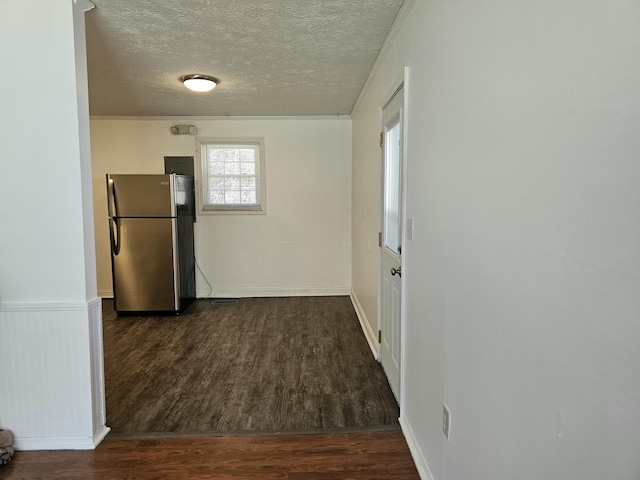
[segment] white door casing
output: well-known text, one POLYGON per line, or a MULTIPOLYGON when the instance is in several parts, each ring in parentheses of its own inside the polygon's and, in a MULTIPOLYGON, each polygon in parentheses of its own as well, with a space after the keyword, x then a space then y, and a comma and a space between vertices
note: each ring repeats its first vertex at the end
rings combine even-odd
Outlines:
POLYGON ((400 402, 402 287, 401 275, 402 263, 403 219, 403 117, 404 88, 401 86, 383 108, 383 195, 380 293, 381 291, 381 309, 380 328, 381 332, 380 359, 396 399, 400 402))

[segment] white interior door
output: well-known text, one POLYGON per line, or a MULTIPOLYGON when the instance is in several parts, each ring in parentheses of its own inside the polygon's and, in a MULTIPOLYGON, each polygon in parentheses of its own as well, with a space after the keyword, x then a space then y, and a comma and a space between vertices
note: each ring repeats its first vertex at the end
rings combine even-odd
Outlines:
POLYGON ((381 332, 380 359, 396 399, 400 400, 401 323, 402 299, 401 290, 403 212, 403 174, 402 170, 403 134, 402 113, 405 90, 401 87, 383 109, 383 149, 384 155, 382 231, 381 266, 381 317, 380 328, 381 332))

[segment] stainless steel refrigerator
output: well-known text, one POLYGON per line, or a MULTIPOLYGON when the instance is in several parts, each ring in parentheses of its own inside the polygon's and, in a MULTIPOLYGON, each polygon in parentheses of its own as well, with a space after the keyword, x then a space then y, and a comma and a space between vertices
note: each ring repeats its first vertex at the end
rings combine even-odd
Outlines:
POLYGON ((173 174, 158 175, 106 174, 114 299, 115 310, 119 314, 158 312, 179 314, 195 299, 195 269, 193 225, 195 217, 193 177, 173 174))

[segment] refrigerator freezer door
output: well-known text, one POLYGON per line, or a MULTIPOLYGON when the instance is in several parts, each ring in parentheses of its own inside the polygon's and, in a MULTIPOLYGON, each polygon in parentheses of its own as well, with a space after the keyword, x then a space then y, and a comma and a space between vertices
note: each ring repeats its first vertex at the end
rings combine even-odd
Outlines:
POLYGON ((116 217, 172 217, 176 215, 176 201, 174 191, 174 175, 143 175, 109 174, 107 176, 109 215, 116 217))
POLYGON ((180 310, 179 287, 179 276, 177 272, 176 228, 176 218, 121 218, 116 222, 119 233, 119 251, 117 255, 112 254, 115 309, 118 312, 166 311, 180 310))

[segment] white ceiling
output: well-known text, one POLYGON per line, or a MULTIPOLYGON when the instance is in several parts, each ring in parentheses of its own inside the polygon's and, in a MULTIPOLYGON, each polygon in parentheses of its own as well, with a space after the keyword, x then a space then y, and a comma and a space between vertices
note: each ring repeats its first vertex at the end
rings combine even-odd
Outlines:
POLYGON ((90 105, 90 114, 97 115, 176 116, 274 116, 341 115, 350 113, 399 10, 403 0, 92 0, 96 7, 86 15, 90 105), (210 93, 191 93, 179 81, 180 76, 191 73, 209 74, 220 79, 221 83, 210 93))

